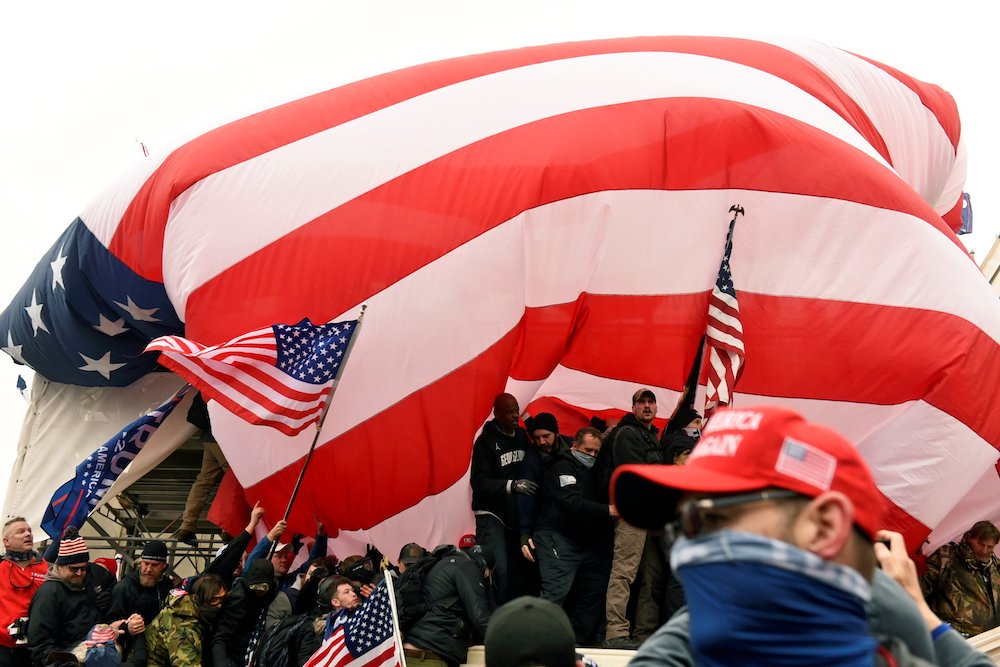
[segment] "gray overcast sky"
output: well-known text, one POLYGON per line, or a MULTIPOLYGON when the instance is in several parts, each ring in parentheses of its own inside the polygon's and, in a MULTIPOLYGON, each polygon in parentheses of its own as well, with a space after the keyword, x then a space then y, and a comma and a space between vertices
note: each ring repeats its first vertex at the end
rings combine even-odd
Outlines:
MULTIPOLYGON (((367 76, 441 58, 554 42, 639 35, 691 34, 754 37, 804 35, 878 60, 949 91, 958 102, 970 160, 966 190, 972 193, 977 232, 962 239, 982 258, 998 234, 998 205, 990 191, 996 181, 1000 133, 994 120, 997 4, 929 1, 749 2, 698 2, 577 0, 438 1, 300 2, 195 2, 147 3, 115 1, 92 2, 13 3, 1 11, 4 34, 0 44, 4 104, 0 104, 0 219, 6 240, 0 248, 0 308, 7 305, 43 254, 88 201, 142 155, 138 140, 155 150, 257 110, 367 76)), ((26 405, 14 388, 19 369, 5 354, 0 357, 0 499, 4 494, 26 405)))

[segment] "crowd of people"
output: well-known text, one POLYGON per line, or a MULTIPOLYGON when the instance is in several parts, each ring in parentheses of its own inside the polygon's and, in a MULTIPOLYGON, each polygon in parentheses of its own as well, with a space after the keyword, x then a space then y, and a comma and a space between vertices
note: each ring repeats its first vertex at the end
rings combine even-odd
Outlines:
POLYGON ((553 415, 541 412, 520 425, 517 399, 504 393, 494 401, 494 414, 473 445, 471 479, 476 534, 432 549, 407 543, 393 565, 376 548, 339 560, 331 555, 322 523, 299 570, 289 571, 302 541, 282 542, 287 526, 280 520, 249 550, 264 509, 255 506, 243 531, 230 540, 203 572, 182 582, 170 574, 168 547, 158 539, 147 542, 134 566, 120 578, 92 560, 85 539, 71 529, 39 556, 29 523, 17 516, 4 524, 0 584, 0 666, 129 664, 139 667, 304 665, 320 646, 332 623, 346 622, 387 575, 392 578, 406 662, 417 667, 463 664, 470 645, 485 642, 487 667, 570 667, 587 661, 566 646, 635 649, 635 665, 992 665, 962 639, 1000 625, 1000 562, 994 553, 1000 533, 990 521, 979 521, 960 540, 937 549, 920 578, 900 534, 881 529, 881 496, 863 459, 843 436, 777 407, 718 410, 702 431, 702 417, 682 400, 661 434, 654 424, 656 395, 643 387, 632 395, 632 411, 613 425, 596 421, 566 439, 553 415))

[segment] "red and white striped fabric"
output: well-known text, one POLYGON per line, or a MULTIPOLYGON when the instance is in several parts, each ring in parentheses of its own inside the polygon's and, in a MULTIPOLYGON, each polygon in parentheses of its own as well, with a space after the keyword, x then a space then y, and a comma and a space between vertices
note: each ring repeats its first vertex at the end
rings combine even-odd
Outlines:
MULTIPOLYGON (((162 282, 191 339, 210 345, 274 322, 350 318, 367 301, 366 332, 356 343, 290 522, 311 531, 313 515, 390 553, 410 540, 429 545, 456 540, 471 524, 467 475, 472 442, 498 392, 508 390, 532 411, 553 410, 568 433, 590 416, 625 409, 636 386, 653 387, 666 417, 684 382, 702 335, 731 203, 745 207, 731 264, 739 284, 746 366, 739 383, 738 404, 779 403, 838 429, 859 445, 893 509, 890 520, 916 546, 930 533, 933 547, 982 518, 1000 519, 1000 481, 995 468, 1000 440, 1000 305, 943 218, 960 205, 966 159, 956 107, 948 93, 880 64, 812 41, 772 43, 705 37, 651 37, 544 46, 443 61, 375 77, 256 114, 199 137, 121 180, 82 213, 83 222, 121 261, 150 280, 162 282)), ((213 406, 213 428, 249 498, 281 511, 310 440, 253 427, 213 406)))

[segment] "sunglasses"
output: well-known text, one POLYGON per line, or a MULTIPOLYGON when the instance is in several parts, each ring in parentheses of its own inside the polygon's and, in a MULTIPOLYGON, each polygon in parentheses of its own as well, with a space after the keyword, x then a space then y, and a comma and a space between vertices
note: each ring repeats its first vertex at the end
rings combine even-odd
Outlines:
POLYGON ((762 491, 749 493, 729 495, 713 498, 703 498, 689 501, 678 507, 678 517, 664 526, 663 543, 664 548, 667 552, 680 535, 691 539, 714 529, 718 522, 706 518, 709 511, 716 509, 723 509, 767 501, 791 499, 802 496, 794 491, 779 489, 769 489, 762 491))
POLYGON ((76 575, 84 573, 88 570, 88 565, 83 565, 81 566, 65 566, 71 573, 76 575))
POLYGON ((256 592, 265 592, 271 589, 271 584, 266 582, 261 582, 259 583, 253 583, 248 585, 249 589, 256 592))
POLYGON ((208 604, 213 607, 221 607, 227 594, 222 594, 220 595, 216 595, 209 599, 208 604))

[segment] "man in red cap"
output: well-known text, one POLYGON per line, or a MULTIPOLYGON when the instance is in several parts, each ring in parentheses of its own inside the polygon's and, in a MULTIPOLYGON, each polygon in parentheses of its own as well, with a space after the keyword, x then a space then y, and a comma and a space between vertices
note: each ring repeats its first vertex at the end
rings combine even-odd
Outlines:
POLYGON ((697 665, 759 664, 778 665, 871 665, 878 646, 869 631, 865 607, 875 566, 873 543, 881 522, 882 499, 868 468, 852 444, 831 429, 809 422, 790 410, 773 406, 719 411, 712 418, 685 466, 626 465, 617 470, 611 486, 615 504, 622 518, 640 528, 665 530, 677 536, 671 551, 671 564, 684 586, 691 618, 690 645, 697 665))

